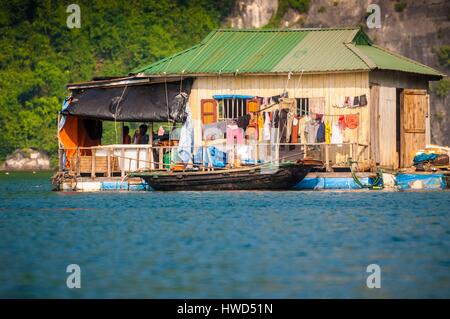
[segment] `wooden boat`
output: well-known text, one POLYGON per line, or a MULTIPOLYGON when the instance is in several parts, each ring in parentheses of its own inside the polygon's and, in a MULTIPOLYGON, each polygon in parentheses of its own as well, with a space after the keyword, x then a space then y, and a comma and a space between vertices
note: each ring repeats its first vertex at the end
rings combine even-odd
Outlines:
POLYGON ((135 172, 128 176, 139 177, 145 180, 154 190, 161 191, 200 191, 223 190, 283 190, 290 189, 302 180, 311 169, 323 167, 323 162, 314 160, 302 160, 294 163, 281 163, 277 166, 263 165, 240 168, 226 169, 210 171, 191 171, 173 172, 169 171, 149 172, 135 172))

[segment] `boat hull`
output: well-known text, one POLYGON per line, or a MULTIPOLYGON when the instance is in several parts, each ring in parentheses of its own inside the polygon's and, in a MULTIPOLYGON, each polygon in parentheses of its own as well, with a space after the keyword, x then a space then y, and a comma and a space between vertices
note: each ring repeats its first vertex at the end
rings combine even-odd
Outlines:
POLYGON ((250 168, 200 172, 191 172, 151 173, 138 173, 132 175, 142 177, 154 190, 161 191, 202 191, 225 190, 283 190, 290 189, 301 181, 313 167, 312 165, 306 165, 302 163, 296 163, 269 169, 258 167, 250 168))

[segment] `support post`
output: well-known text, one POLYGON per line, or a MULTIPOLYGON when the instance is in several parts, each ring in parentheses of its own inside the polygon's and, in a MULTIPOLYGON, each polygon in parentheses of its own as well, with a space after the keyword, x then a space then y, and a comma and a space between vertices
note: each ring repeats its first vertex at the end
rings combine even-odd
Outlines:
POLYGON ((122 178, 125 177, 125 150, 123 147, 121 150, 121 163, 122 161, 121 170, 121 176, 122 178))
POLYGON ((136 161, 137 161, 136 166, 136 170, 139 170, 140 158, 140 149, 138 146, 137 150, 136 161))
POLYGON ((111 177, 111 149, 108 149, 107 152, 107 177, 111 177))
POLYGON ((91 178, 94 179, 95 179, 96 176, 95 171, 96 167, 95 169, 95 149, 91 149, 91 178))
POLYGON ((76 155, 77 153, 76 160, 76 176, 80 176, 80 151, 79 147, 78 146, 76 151, 77 151, 76 155))
POLYGON ((149 149, 148 147, 148 154, 149 168, 150 170, 154 170, 154 162, 153 151, 153 147, 152 145, 149 149))
POLYGON ((56 130, 57 128, 57 132, 58 144, 58 171, 61 172, 63 171, 63 155, 61 149, 61 143, 59 135, 59 125, 61 116, 59 112, 58 111, 56 130))
POLYGON ((325 146, 325 156, 326 166, 326 170, 327 172, 331 171, 330 167, 329 154, 329 150, 330 146, 331 145, 327 144, 325 146))

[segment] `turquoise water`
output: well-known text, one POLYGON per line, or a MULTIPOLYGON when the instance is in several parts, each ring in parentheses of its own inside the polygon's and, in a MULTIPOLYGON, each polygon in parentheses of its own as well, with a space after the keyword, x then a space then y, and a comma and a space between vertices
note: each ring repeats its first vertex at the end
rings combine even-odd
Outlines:
POLYGON ((52 193, 48 174, 11 173, 8 177, 1 172, 0 183, 0 297, 103 298, 109 297, 176 298, 224 298, 241 297, 264 298, 325 298, 450 297, 450 192, 414 192, 402 193, 369 191, 361 192, 192 192, 170 193, 145 192, 125 193, 52 193), (366 266, 373 263, 381 266, 381 289, 369 289, 366 285, 366 266), (67 264, 78 264, 81 268, 81 289, 67 289, 67 264))

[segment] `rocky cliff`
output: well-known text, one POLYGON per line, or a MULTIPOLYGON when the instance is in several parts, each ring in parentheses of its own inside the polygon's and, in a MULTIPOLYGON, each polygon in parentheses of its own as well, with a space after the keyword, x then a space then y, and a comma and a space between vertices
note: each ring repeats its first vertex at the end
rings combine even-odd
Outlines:
MULTIPOLYGON (((309 1, 269 0, 238 0, 233 11, 227 21, 230 26, 240 28, 261 27, 268 24, 278 27, 318 27, 361 26, 377 44, 435 68, 450 76, 450 70, 447 57, 447 63, 440 61, 437 51, 450 44, 450 0, 380 0, 376 1, 366 0, 313 0, 309 1), (370 3, 377 3, 381 9, 381 28, 375 29, 368 29, 366 23, 367 9, 370 3), (303 13, 293 9, 292 3, 309 2, 309 9, 303 13), (285 12, 276 12, 281 9, 285 12), (273 19, 277 16, 282 19, 273 19)), ((437 144, 450 145, 450 97, 448 93, 448 87, 440 90, 441 94, 437 94, 436 83, 432 83, 430 100, 431 104, 432 142, 437 144)))
POLYGON ((12 153, 13 154, 8 155, 4 164, 0 168, 0 170, 12 171, 17 170, 33 171, 36 170, 50 170, 50 160, 47 154, 33 149, 18 149, 12 153))

